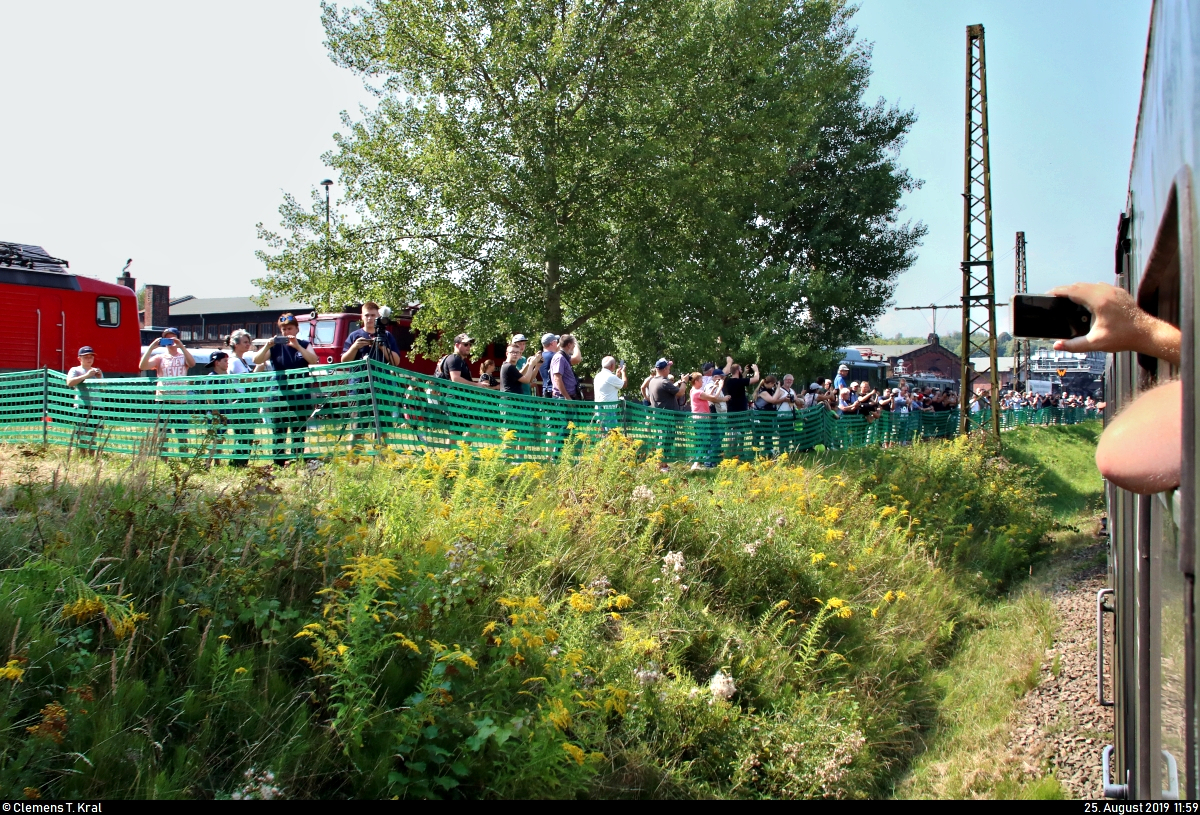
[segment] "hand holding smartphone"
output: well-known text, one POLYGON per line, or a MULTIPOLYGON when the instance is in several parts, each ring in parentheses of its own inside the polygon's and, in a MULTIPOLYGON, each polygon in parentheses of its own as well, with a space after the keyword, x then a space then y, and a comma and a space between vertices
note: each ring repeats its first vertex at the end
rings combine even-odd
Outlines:
POLYGON ((159 339, 159 347, 168 347, 174 345, 174 340, 170 338, 164 337, 159 339))
POLYGON ((1092 314, 1087 308, 1063 296, 1016 294, 1013 299, 1013 335, 1019 337, 1054 339, 1072 339, 1088 334, 1092 324, 1092 314))

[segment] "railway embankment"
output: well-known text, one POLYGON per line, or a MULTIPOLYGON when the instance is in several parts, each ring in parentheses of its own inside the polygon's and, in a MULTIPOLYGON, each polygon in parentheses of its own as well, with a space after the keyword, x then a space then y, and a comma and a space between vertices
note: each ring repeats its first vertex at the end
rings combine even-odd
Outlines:
MULTIPOLYGON (((1037 473, 964 439, 770 462, 731 462, 700 472, 640 458, 636 446, 616 435, 596 445, 581 440, 558 464, 519 463, 488 449, 330 460, 296 469, 210 467, 205 459, 93 458, 34 448, 0 448, 0 639, 9 650, 0 670, 0 796, 13 797, 847 797, 882 796, 956 743, 948 723, 979 715, 965 658, 1011 656, 1008 647, 1030 648, 1022 682, 1006 685, 1010 708, 987 713, 1007 723, 1055 632, 1047 601, 1027 589, 1030 569, 1053 561, 1055 520, 1037 473)), ((1011 779, 1020 793, 1047 782, 1011 779)), ((1001 667, 984 660, 973 675, 1001 667)))
POLYGON ((1056 522, 1049 556, 1031 570, 1029 578, 987 608, 987 621, 972 633, 936 679, 946 691, 925 747, 896 789, 900 796, 978 798, 1101 798, 1100 752, 1111 741, 1112 713, 1096 704, 1095 594, 1105 583, 1106 541, 1096 537, 1103 506, 1102 482, 1094 464, 1094 448, 1100 431, 1099 422, 1076 426, 1019 430, 1004 436, 1006 458, 1034 470, 1044 503, 1053 513, 1056 522))

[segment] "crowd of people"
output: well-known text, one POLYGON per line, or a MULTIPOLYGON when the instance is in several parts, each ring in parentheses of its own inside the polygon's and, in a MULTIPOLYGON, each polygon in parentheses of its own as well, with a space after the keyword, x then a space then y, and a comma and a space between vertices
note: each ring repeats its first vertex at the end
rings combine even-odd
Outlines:
MULTIPOLYGON (((642 406, 689 414, 701 448, 695 466, 712 466, 721 455, 724 441, 716 423, 706 421, 722 414, 750 413, 755 453, 768 456, 796 448, 803 409, 823 406, 835 417, 861 416, 870 425, 887 413, 902 432, 919 414, 955 411, 961 406, 955 390, 907 383, 903 378, 894 388, 849 380, 850 367, 842 363, 834 377, 798 386, 793 375, 762 374, 757 363, 740 364, 727 356, 721 368, 711 361, 677 377, 672 359, 659 358, 637 391, 642 406)), ((519 333, 512 336, 498 371, 492 359, 481 362, 477 379, 471 370, 476 340, 465 333, 453 337, 453 351, 437 361, 434 378, 504 393, 568 401, 584 400, 615 407, 630 384, 625 362, 606 355, 592 378, 592 399, 586 398, 578 371, 583 359, 581 344, 575 335, 547 333, 540 337, 540 350, 529 351, 529 338, 519 333)), ((319 364, 309 342, 299 337, 299 322, 290 312, 277 319, 278 335, 256 350, 249 334, 239 329, 228 336, 228 350, 213 351, 206 366, 224 398, 236 402, 246 389, 235 385, 238 375, 267 371, 286 372, 319 364)), ((272 391, 273 408, 268 410, 277 464, 303 456, 312 395, 303 380, 283 378, 272 391)), ((345 339, 341 362, 372 358, 397 366, 402 359, 393 334, 379 330, 379 306, 371 301, 362 306, 362 326, 345 339)), ((163 380, 184 376, 197 363, 174 327, 145 349, 140 366, 163 380)), ((190 423, 182 418, 194 414, 187 394, 160 382, 155 395, 167 429, 178 434, 178 446, 183 450, 190 423)), ((1001 393, 1001 408, 1096 407, 1094 398, 1077 394, 1036 394, 1011 390, 1001 393)), ((94 365, 94 349, 79 349, 80 365, 68 372, 67 385, 85 391, 87 381, 104 376, 94 365)), ((978 390, 969 399, 968 408, 973 414, 991 408, 988 393, 978 390)), ((234 427, 234 446, 248 453, 253 428, 234 427)), ((607 428, 616 426, 615 412, 600 408, 597 420, 607 428)), ((351 432, 352 446, 368 425, 360 417, 351 432)), ((732 440, 734 456, 744 454, 741 438, 732 440)), ((673 437, 661 439, 665 447, 673 447, 673 437)), ((357 379, 348 382, 354 395, 357 379)))

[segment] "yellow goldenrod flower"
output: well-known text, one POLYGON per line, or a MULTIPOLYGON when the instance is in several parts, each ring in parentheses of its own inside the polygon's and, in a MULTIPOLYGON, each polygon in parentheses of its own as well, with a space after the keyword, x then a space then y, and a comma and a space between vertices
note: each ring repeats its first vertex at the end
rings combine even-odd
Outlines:
POLYGON ((563 750, 567 753, 569 757, 576 761, 579 765, 583 765, 585 761, 586 755, 584 751, 576 745, 567 742, 563 744, 563 750))
POLYGON ((7 680, 16 683, 23 681, 24 670, 19 667, 19 660, 11 658, 3 668, 0 668, 0 679, 7 680))
POLYGON ((247 673, 248 669, 244 667, 237 667, 234 672, 235 675, 239 675, 247 673))

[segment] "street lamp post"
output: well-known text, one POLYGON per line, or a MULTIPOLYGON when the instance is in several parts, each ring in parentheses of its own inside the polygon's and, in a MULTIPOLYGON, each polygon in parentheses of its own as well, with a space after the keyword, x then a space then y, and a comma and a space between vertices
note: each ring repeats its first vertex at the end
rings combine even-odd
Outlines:
POLYGON ((325 188, 326 200, 326 213, 326 233, 325 258, 326 272, 328 277, 330 264, 329 259, 330 223, 330 188, 333 183, 331 179, 326 179, 319 183, 325 188))

